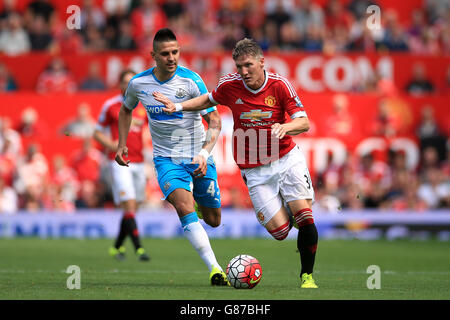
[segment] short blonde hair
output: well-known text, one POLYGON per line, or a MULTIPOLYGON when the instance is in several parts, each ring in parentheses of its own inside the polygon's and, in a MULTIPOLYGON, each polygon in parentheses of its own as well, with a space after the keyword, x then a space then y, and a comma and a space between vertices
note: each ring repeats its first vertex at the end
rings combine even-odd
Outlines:
POLYGON ((233 60, 235 60, 242 56, 247 55, 248 55, 252 56, 256 58, 260 58, 263 57, 263 52, 260 46, 256 41, 252 39, 245 38, 237 42, 232 52, 232 56, 233 60))

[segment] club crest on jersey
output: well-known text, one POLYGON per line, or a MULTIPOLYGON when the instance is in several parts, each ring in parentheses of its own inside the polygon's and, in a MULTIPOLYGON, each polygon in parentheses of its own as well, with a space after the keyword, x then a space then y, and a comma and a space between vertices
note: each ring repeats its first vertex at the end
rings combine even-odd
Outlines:
POLYGON ((184 89, 180 88, 176 90, 175 96, 177 99, 181 99, 187 96, 188 94, 184 89))
POLYGON ((275 97, 270 95, 265 98, 265 104, 270 107, 274 106, 276 103, 277 102, 275 97))
POLYGON ((252 110, 249 112, 245 112, 241 113, 240 119, 244 119, 254 121, 260 121, 263 119, 271 118, 272 116, 272 112, 270 111, 263 111, 259 109, 257 110, 252 110))

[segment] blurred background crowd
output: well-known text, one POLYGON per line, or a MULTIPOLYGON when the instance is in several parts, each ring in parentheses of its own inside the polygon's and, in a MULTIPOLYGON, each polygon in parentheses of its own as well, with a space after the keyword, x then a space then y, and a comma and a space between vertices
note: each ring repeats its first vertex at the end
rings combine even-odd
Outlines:
POLYGON ((222 50, 232 50, 236 41, 246 37, 251 37, 258 41, 265 51, 296 51, 332 53, 339 52, 407 52, 429 55, 450 54, 450 6, 447 0, 425 0, 422 8, 413 9, 407 22, 400 21, 398 12, 394 10, 383 10, 381 29, 368 29, 366 9, 371 5, 378 5, 377 0, 349 0, 345 5, 339 0, 316 1, 310 0, 111 0, 81 0, 81 30, 70 30, 59 16, 52 2, 48 0, 33 0, 18 11, 18 0, 5 0, 0 16, 0 51, 8 55, 16 55, 32 51, 47 51, 65 53, 100 52, 110 50, 136 50, 150 53, 154 31, 167 25, 176 32, 184 51, 216 52, 222 50))
MULTIPOLYGON (((13 76, 1 62, 1 55, 18 56, 31 52, 45 52, 53 54, 101 53, 114 50, 133 51, 148 54, 151 50, 153 35, 157 29, 167 26, 175 30, 183 51, 210 52, 230 51, 242 37, 251 37, 258 41, 266 52, 313 52, 327 54, 357 52, 361 53, 376 52, 381 53, 398 52, 434 56, 447 56, 450 52, 450 2, 445 0, 424 0, 422 8, 413 10, 408 23, 401 23, 395 10, 383 12, 380 30, 369 30, 366 25, 366 8, 378 1, 361 0, 343 1, 331 0, 318 2, 310 0, 189 0, 81 0, 81 30, 70 30, 59 17, 52 0, 31 0, 24 8, 19 8, 16 0, 4 0, 0 15, 0 92, 20 90, 13 76)), ((0 113, 0 213, 14 213, 20 210, 33 212, 44 209, 73 213, 76 209, 113 207, 106 157, 91 139, 97 116, 92 114, 89 104, 81 104, 77 116, 60 129, 60 134, 83 140, 82 149, 50 158, 41 152, 39 144, 29 142, 31 137, 49 135, 49 129, 39 118, 39 112, 31 107, 24 109, 17 124, 0 113)), ((383 162, 374 154, 357 155, 349 154, 344 165, 336 166, 331 159, 327 168, 313 175, 317 204, 325 210, 337 212, 343 209, 373 208, 398 211, 450 208, 450 147, 446 128, 439 127, 432 109, 424 106, 419 124, 414 130, 420 149, 419 166, 409 169, 404 152, 387 151, 383 162)), ((65 68, 63 60, 56 58, 40 76, 36 88, 37 92, 92 90, 108 90, 105 80, 100 75, 99 66, 94 63, 89 68, 89 73, 81 83, 77 83, 65 68)), ((167 205, 161 198, 151 162, 151 148, 146 149, 148 185, 147 201, 142 208, 160 208, 167 205)), ((426 79, 426 70, 419 65, 414 68, 414 77, 404 90, 406 95, 430 94, 436 91, 436 85, 426 79)), ((373 123, 373 136, 390 137, 397 136, 395 120, 381 103, 378 117, 373 123)), ((232 186, 221 194, 224 208, 251 209, 248 195, 232 186)), ((351 121, 344 98, 336 94, 334 109, 335 116, 329 132, 337 132, 339 123, 343 128, 351 121)), ((448 69, 443 95, 450 95, 450 68, 442 66, 448 69)))

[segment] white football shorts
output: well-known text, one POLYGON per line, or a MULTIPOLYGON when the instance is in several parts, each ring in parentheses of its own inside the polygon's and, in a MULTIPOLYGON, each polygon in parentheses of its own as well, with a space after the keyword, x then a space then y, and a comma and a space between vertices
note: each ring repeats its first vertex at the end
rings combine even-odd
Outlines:
POLYGON ((130 163, 129 167, 121 166, 114 160, 110 162, 110 168, 112 176, 112 190, 114 202, 117 205, 128 200, 134 199, 138 202, 141 202, 145 200, 146 182, 146 177, 144 163, 130 163))
POLYGON ((309 171, 307 167, 305 157, 297 145, 287 154, 281 158, 275 161, 262 166, 248 169, 242 169, 241 174, 246 182, 251 200, 258 220, 264 227, 280 209, 285 204, 294 200, 309 199, 314 200, 314 191, 311 180, 309 171))

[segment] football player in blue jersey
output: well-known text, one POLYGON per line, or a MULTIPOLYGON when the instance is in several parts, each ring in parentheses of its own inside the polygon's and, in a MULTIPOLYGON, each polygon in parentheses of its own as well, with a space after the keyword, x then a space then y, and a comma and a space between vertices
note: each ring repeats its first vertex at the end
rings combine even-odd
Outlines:
POLYGON ((138 74, 130 80, 119 115, 119 143, 115 159, 119 165, 128 166, 126 142, 132 118, 132 112, 140 100, 146 109, 152 138, 154 162, 159 184, 164 196, 174 207, 180 219, 185 235, 210 270, 210 281, 212 285, 228 285, 228 281, 212 250, 208 236, 198 219, 198 215, 194 206, 194 199, 197 204, 205 222, 212 227, 220 226, 221 214, 220 190, 217 181, 217 173, 214 161, 210 154, 220 133, 221 127, 220 115, 215 107, 197 112, 176 112, 167 114, 161 110, 165 106, 154 99, 152 93, 156 91, 163 93, 175 102, 182 102, 209 92, 199 74, 179 65, 180 48, 175 35, 170 29, 165 28, 158 31, 154 38, 152 56, 157 66, 138 74), (202 116, 209 125, 206 133, 202 123, 202 116))

